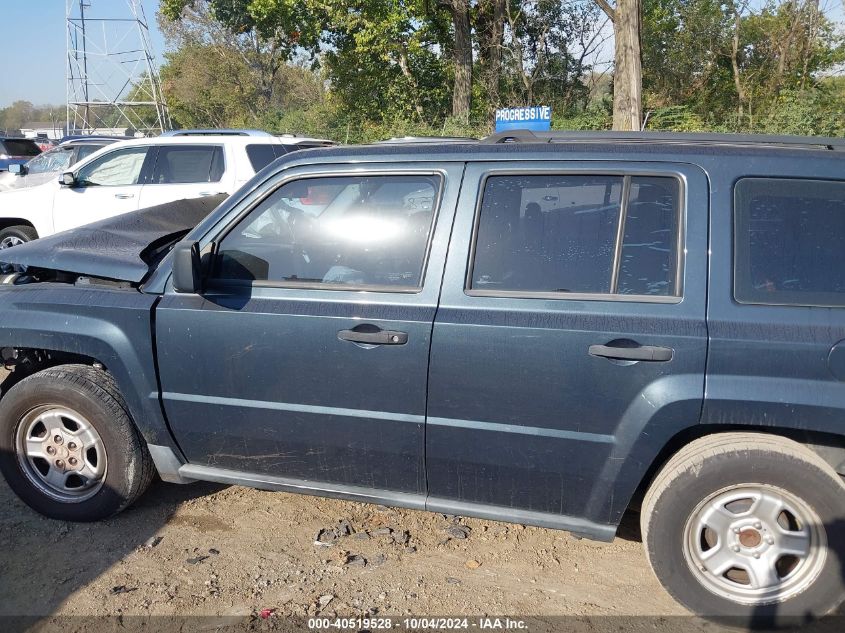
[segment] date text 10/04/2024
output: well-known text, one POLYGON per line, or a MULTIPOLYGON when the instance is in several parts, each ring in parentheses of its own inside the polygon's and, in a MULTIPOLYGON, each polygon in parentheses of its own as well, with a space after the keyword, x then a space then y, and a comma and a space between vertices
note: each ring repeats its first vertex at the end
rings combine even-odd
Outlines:
POLYGON ((308 628, 313 630, 328 629, 348 629, 389 630, 395 628, 400 628, 406 630, 465 630, 471 629, 488 630, 516 630, 527 631, 527 625, 523 620, 510 618, 484 617, 473 620, 468 618, 443 618, 411 617, 398 620, 374 617, 375 618, 309 618, 308 623, 308 628))

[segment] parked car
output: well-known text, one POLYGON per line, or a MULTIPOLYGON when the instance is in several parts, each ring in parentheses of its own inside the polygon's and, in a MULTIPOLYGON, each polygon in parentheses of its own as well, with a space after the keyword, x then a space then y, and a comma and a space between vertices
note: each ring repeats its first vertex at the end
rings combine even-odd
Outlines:
POLYGON ((232 193, 258 171, 280 156, 285 155, 294 144, 276 137, 222 136, 203 135, 202 137, 178 136, 137 139, 113 143, 83 159, 58 178, 50 179, 47 183, 25 189, 0 192, 0 248, 8 247, 101 219, 174 200, 232 193))
POLYGON ((8 170, 10 164, 22 164, 42 152, 36 143, 30 139, 14 137, 0 137, 0 171, 8 170))
POLYGON ((58 145, 58 141, 50 138, 39 136, 35 136, 37 137, 32 137, 32 139, 38 147, 41 152, 45 152, 53 148, 58 145))
POLYGON ((10 165, 9 171, 0 173, 0 192, 12 189, 22 189, 45 183, 55 178, 72 165, 82 160, 96 151, 118 140, 105 137, 91 137, 83 139, 67 141, 31 159, 27 163, 20 165, 10 165))
POLYGON ((298 152, 256 175, 216 209, 211 199, 172 203, 78 229, 5 251, 2 258, 28 269, 0 285, 3 361, 13 369, 0 398, 0 468, 13 490, 36 511, 59 520, 91 521, 106 518, 135 502, 156 470, 163 480, 182 483, 203 480, 350 499, 568 530, 585 537, 611 541, 624 514, 639 508, 645 550, 655 574, 678 601, 693 612, 767 622, 828 614, 845 598, 845 384, 845 141, 832 139, 654 134, 513 132, 441 148, 411 143, 298 152))

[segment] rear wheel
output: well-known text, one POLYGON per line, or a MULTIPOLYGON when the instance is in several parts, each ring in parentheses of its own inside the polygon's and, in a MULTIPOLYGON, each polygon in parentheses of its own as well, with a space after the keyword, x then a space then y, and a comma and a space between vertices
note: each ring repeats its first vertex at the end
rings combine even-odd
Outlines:
POLYGON ((708 616, 727 616, 768 623, 784 618, 826 615, 845 599, 842 571, 845 562, 845 486, 834 470, 808 448, 783 437, 750 433, 727 433, 705 437, 690 444, 673 457, 657 475, 644 500, 641 518, 643 538, 651 566, 670 594, 693 612, 708 616))
POLYGON ((130 418, 122 398, 110 374, 86 365, 65 365, 38 372, 14 385, 0 401, 0 469, 11 487, 21 499, 37 511, 51 518, 78 521, 93 521, 107 518, 128 506, 146 489, 153 475, 153 466, 146 446, 130 418))
POLYGON ((0 229, 0 249, 8 248, 34 240, 38 237, 36 230, 32 226, 24 225, 17 225, 0 229))

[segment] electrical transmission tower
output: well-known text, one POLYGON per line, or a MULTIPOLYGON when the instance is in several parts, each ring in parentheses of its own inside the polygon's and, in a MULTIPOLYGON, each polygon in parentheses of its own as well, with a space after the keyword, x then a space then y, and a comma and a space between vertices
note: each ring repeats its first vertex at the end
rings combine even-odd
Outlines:
POLYGON ((114 133, 126 127, 129 133, 155 134, 170 129, 171 124, 150 42, 148 23, 140 0, 66 0, 67 40, 67 134, 86 134, 105 129, 114 133))

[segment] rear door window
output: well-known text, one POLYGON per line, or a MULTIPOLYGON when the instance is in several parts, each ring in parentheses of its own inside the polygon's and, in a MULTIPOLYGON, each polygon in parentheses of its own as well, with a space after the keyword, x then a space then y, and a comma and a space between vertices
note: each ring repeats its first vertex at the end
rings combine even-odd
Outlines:
POLYGON ((810 306, 845 306, 845 182, 836 181, 764 178, 745 178, 737 182, 734 192, 735 250, 734 298, 741 303, 810 306))
POLYGON ((268 144, 263 143, 259 144, 248 144, 246 147, 247 156, 254 171, 257 172, 267 166, 277 158, 286 154, 285 146, 278 144, 268 144))
POLYGON ((222 146, 206 145, 177 145, 173 146, 159 146, 155 169, 152 176, 151 184, 174 184, 219 182, 222 178, 225 169, 222 146))
POLYGON ((475 247, 468 289, 479 294, 517 296, 555 293, 592 294, 614 294, 636 296, 674 296, 678 294, 678 257, 680 198, 678 179, 670 177, 656 177, 612 175, 537 174, 533 175, 493 175, 486 179, 477 224, 475 247))

